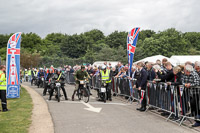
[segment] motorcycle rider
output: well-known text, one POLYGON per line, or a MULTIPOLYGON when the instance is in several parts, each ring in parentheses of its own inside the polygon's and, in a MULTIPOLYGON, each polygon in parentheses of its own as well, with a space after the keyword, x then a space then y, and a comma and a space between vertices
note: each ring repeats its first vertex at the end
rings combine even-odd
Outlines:
POLYGON ((110 70, 107 70, 105 65, 103 65, 102 68, 102 70, 100 70, 100 76, 102 80, 107 80, 106 83, 107 85, 106 90, 107 96, 107 100, 112 101, 111 94, 111 80, 112 72, 111 74, 110 70))
POLYGON ((32 71, 31 68, 29 68, 28 73, 28 82, 31 82, 32 78, 31 80, 31 75, 32 71))
POLYGON ((24 69, 24 83, 26 80, 27 75, 28 77, 28 73, 27 69, 24 69))
POLYGON ((88 76, 89 76, 87 72, 85 71, 85 67, 86 66, 82 65, 80 70, 76 71, 75 75, 74 76, 76 82, 75 89, 72 96, 72 101, 74 101, 74 96, 79 87, 79 80, 84 80, 84 78, 85 76, 87 81, 88 80, 88 76))
POLYGON ((31 76, 32 76, 31 85, 33 84, 33 80, 36 80, 37 74, 37 70, 33 68, 32 67, 31 76))
MULTIPOLYGON (((65 100, 68 100, 66 92, 64 87, 65 81, 65 76, 61 71, 61 69, 58 69, 58 71, 57 69, 52 77, 53 83, 56 83, 54 81, 62 83, 61 84, 61 88, 65 97, 65 100)), ((55 84, 51 84, 51 92, 49 98, 50 101, 53 94, 55 88, 55 84)))
POLYGON ((40 83, 44 82, 42 81, 42 77, 45 77, 45 73, 44 73, 42 68, 40 68, 40 69, 37 76, 38 76, 38 85, 37 83, 38 89, 40 84, 40 83))
MULTIPOLYGON (((49 81, 51 77, 53 77, 54 74, 52 68, 51 70, 50 68, 49 73, 47 73, 45 77, 45 81, 49 81)), ((48 83, 45 82, 44 87, 45 87, 43 92, 43 96, 45 96, 47 91, 48 83)))

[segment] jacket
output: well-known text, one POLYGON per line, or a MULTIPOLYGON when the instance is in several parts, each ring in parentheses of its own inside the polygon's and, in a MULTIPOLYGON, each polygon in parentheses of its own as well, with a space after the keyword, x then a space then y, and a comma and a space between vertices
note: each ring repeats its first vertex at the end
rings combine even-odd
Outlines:
POLYGON ((140 72, 140 74, 137 80, 136 84, 139 89, 140 86, 142 90, 145 90, 147 85, 147 73, 145 69, 143 67, 140 72))
POLYGON ((4 72, 2 71, 0 71, 0 90, 6 90, 6 76, 4 72))

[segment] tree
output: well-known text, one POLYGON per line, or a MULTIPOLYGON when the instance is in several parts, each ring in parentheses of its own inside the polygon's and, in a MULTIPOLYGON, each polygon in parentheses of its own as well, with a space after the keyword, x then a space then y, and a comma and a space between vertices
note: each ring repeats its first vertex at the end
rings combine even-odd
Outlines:
POLYGON ((10 35, 4 34, 6 35, 0 34, 0 48, 7 47, 8 39, 9 41, 10 36, 12 36, 12 34, 10 35))
POLYGON ((152 30, 143 30, 139 32, 138 40, 142 40, 143 41, 147 38, 153 37, 152 36, 156 33, 152 30))
POLYGON ((187 43, 185 39, 183 38, 182 37, 182 33, 177 31, 176 30, 172 28, 173 29, 168 29, 155 35, 153 36, 155 37, 147 38, 145 39, 142 46, 142 50, 145 54, 146 58, 148 56, 158 55, 159 54, 169 57, 173 55, 181 55, 188 54, 187 43))
POLYGON ((38 52, 41 50, 41 47, 43 44, 40 36, 34 33, 31 32, 26 34, 23 33, 22 36, 21 47, 22 47, 31 52, 31 53, 38 52))
POLYGON ((64 38, 64 34, 60 33, 50 33, 52 34, 48 34, 45 38, 44 40, 49 41, 53 44, 56 45, 60 45, 62 41, 64 38))
POLYGON ((117 48, 121 45, 125 48, 126 48, 127 40, 127 32, 120 32, 116 31, 107 36, 105 41, 107 45, 108 45, 112 48, 117 48))
POLYGON ((92 49, 88 47, 86 53, 84 57, 84 60, 88 61, 86 62, 92 64, 94 62, 95 58, 94 52, 93 49, 92 49))
POLYGON ((194 49, 200 50, 200 44, 199 46, 200 42, 200 33, 198 32, 199 33, 195 32, 187 32, 183 34, 183 37, 186 41, 187 39, 188 46, 191 47, 196 48, 194 49))
POLYGON ((85 32, 84 35, 90 38, 93 42, 94 43, 98 41, 103 40, 105 37, 102 31, 98 30, 99 29, 95 29, 88 32, 85 32))
POLYGON ((24 68, 34 67, 38 67, 40 63, 40 54, 36 53, 34 53, 32 54, 23 49, 22 50, 22 51, 20 55, 20 65, 24 68))

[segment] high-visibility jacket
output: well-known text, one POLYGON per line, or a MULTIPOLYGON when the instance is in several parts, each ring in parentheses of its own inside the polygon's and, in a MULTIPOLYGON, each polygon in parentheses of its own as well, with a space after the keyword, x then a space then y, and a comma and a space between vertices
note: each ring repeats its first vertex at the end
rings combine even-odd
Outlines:
POLYGON ((6 90, 6 77, 4 72, 0 71, 0 90, 6 90))
POLYGON ((33 76, 37 76, 37 71, 33 71, 33 76))
POLYGON ((110 79, 110 70, 106 70, 105 74, 103 70, 102 70, 100 71, 102 80, 108 80, 110 81, 106 81, 106 83, 110 83, 112 81, 108 79, 110 79))
POLYGON ((31 70, 28 70, 28 75, 31 76, 31 70))
POLYGON ((24 75, 28 74, 28 71, 24 71, 24 75))

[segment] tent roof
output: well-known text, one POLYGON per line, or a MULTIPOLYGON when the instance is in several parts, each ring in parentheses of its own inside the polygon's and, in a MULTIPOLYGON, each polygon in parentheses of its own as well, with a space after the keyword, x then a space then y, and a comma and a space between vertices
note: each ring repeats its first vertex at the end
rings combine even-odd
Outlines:
POLYGON ((175 55, 173 56, 171 56, 170 59, 178 60, 177 61, 177 66, 179 64, 183 64, 188 61, 193 62, 191 63, 195 63, 195 61, 200 61, 200 55, 178 55, 180 56, 175 55))
POLYGON ((177 61, 178 60, 172 59, 171 59, 162 55, 154 55, 156 56, 147 57, 143 59, 136 62, 133 63, 135 63, 142 62, 140 61, 147 62, 145 61, 156 63, 156 59, 157 61, 158 59, 162 61, 163 58, 165 58, 170 62, 171 62, 172 65, 176 65, 177 61))

